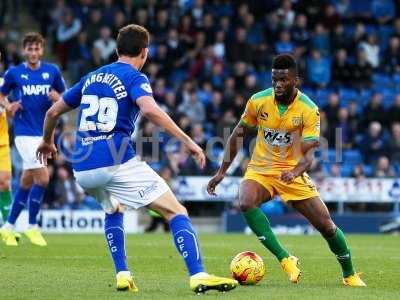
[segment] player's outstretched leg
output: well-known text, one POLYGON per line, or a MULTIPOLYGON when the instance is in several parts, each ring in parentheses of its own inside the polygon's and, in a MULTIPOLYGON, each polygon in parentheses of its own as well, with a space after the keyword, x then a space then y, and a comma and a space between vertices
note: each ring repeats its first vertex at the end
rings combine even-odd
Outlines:
POLYGON ((169 221, 172 235, 177 249, 183 258, 185 262, 190 278, 190 288, 197 293, 202 293, 211 289, 218 290, 223 292, 231 290, 238 286, 238 282, 234 279, 214 276, 209 274, 204 271, 204 268, 197 235, 188 216, 186 210, 176 199, 170 190, 150 204, 150 208, 155 210, 158 212, 169 221))
POLYGON ((40 210, 41 204, 49 181, 49 177, 48 173, 47 168, 40 168, 36 169, 28 170, 31 172, 34 182, 31 189, 28 199, 29 226, 29 227, 25 234, 29 239, 32 244, 39 246, 47 246, 47 243, 41 233, 38 227, 37 222, 37 217, 40 210))
POLYGON ((259 240, 280 262, 283 270, 287 273, 290 281, 294 283, 298 283, 301 275, 301 272, 298 266, 299 262, 298 258, 289 254, 287 250, 282 246, 273 232, 268 219, 259 207, 262 202, 271 198, 270 194, 264 187, 254 180, 245 180, 240 184, 239 200, 240 208, 247 223, 259 240))
POLYGON ((116 272, 117 286, 117 290, 122 291, 128 291, 137 292, 138 290, 134 282, 131 274, 127 266, 126 259, 125 240, 125 236, 123 220, 123 213, 119 212, 116 212, 112 214, 105 213, 105 235, 107 242, 114 264, 116 272))
POLYGON ((12 203, 10 212, 7 221, 0 230, 0 233, 5 244, 9 246, 17 246, 18 244, 15 233, 14 229, 16 221, 24 207, 26 206, 30 190, 31 189, 27 189, 20 187, 17 191, 15 195, 14 201, 12 203))
POLYGON ((297 201, 292 201, 293 207, 306 217, 309 221, 322 235, 326 240, 330 249, 335 255, 341 267, 343 276, 343 284, 350 286, 367 286, 360 277, 358 273, 355 272, 352 261, 350 249, 347 244, 346 239, 342 231, 334 223, 331 218, 328 210, 326 206, 319 197, 316 197, 305 200, 297 201))

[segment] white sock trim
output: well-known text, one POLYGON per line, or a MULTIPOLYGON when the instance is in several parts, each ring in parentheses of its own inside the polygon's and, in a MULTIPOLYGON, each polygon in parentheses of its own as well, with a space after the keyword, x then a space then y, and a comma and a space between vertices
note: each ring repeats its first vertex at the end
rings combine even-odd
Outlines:
POLYGON ((131 272, 129 271, 121 271, 117 273, 117 276, 131 276, 131 272))
POLYGON ((204 272, 199 272, 191 276, 191 278, 201 278, 208 277, 209 275, 208 273, 204 272))

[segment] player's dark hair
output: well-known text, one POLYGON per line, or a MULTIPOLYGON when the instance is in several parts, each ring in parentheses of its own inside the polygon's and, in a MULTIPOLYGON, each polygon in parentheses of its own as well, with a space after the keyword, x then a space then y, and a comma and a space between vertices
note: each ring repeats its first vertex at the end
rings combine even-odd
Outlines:
POLYGON ((29 44, 41 44, 43 47, 45 42, 45 41, 43 37, 40 33, 34 32, 28 32, 24 37, 22 41, 23 48, 24 48, 29 44))
POLYGON ((276 56, 275 56, 272 63, 272 68, 275 69, 287 69, 295 71, 297 74, 297 64, 295 58, 290 54, 280 54, 276 56))
POLYGON ((143 49, 149 46, 150 35, 146 28, 135 24, 130 24, 120 29, 118 34, 117 41, 117 52, 119 56, 124 55, 132 57, 138 56, 143 49))

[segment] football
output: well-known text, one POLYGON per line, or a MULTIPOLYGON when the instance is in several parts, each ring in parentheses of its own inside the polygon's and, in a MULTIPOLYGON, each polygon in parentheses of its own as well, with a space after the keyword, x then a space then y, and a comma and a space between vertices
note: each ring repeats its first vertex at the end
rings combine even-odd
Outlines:
POLYGON ((230 268, 233 278, 237 280, 242 285, 255 285, 261 281, 265 274, 265 266, 263 261, 261 257, 254 252, 250 251, 246 251, 238 254, 234 257, 230 265, 230 268))

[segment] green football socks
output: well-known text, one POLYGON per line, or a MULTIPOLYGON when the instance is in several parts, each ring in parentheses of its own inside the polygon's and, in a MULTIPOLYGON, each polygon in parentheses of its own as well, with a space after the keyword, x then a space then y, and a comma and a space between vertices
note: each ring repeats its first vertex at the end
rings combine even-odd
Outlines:
POLYGON ((335 233, 332 237, 326 239, 331 250, 336 256, 337 259, 340 264, 342 269, 343 277, 347 277, 354 274, 355 272, 352 264, 351 253, 346 241, 344 234, 338 227, 335 233))
POLYGON ((290 256, 287 250, 283 248, 277 239, 275 235, 271 229, 270 224, 266 216, 260 208, 255 208, 250 210, 242 213, 244 216, 249 226, 263 245, 273 254, 274 254, 279 261, 290 256))
POLYGON ((0 191, 0 211, 2 215, 3 221, 4 222, 6 222, 7 221, 11 205, 11 191, 0 191))

